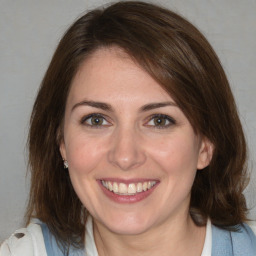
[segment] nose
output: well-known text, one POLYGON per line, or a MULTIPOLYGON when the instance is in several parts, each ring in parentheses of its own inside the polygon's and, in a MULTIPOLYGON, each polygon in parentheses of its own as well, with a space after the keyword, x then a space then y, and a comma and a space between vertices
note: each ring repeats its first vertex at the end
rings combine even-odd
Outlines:
POLYGON ((108 159, 110 163, 119 168, 122 170, 128 170, 136 168, 142 165, 146 160, 146 156, 144 151, 142 148, 141 141, 139 138, 138 134, 131 128, 126 128, 124 129, 120 129, 114 133, 112 137, 111 144, 108 154, 108 159))

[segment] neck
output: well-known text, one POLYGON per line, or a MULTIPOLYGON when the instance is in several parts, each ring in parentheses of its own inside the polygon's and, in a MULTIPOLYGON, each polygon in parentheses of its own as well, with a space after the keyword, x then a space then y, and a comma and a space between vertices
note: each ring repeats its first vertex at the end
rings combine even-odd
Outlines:
POLYGON ((100 223, 94 221, 94 234, 96 246, 98 250, 99 256, 120 256, 118 255, 126 256, 130 255, 137 256, 151 255, 152 256, 170 256, 175 255, 184 256, 182 255, 200 256, 203 248, 206 230, 205 227, 197 227, 188 214, 181 222, 181 219, 172 221, 167 224, 165 223, 155 228, 148 230, 143 233, 134 235, 121 235, 112 232, 100 223))

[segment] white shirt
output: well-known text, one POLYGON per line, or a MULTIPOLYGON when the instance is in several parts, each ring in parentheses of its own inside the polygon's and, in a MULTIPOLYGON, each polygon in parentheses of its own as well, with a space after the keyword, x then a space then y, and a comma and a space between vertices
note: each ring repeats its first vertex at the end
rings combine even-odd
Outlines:
POLYGON ((203 250, 201 256, 211 256, 212 240, 212 232, 211 223, 210 219, 208 219, 206 227, 206 233, 204 245, 203 250))

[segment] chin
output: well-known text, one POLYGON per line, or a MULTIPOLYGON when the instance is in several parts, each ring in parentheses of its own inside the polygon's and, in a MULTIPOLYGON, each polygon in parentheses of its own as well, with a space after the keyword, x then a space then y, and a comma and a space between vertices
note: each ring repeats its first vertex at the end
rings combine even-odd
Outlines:
POLYGON ((111 218, 111 220, 109 221, 102 221, 102 224, 108 229, 112 232, 121 235, 137 235, 145 232, 153 226, 149 221, 145 219, 145 216, 142 216, 142 218, 135 217, 131 216, 127 217, 117 218, 111 218))
POLYGON ((124 225, 120 226, 111 225, 111 226, 107 228, 112 232, 121 235, 138 235, 143 233, 147 231, 149 229, 141 225, 124 225))

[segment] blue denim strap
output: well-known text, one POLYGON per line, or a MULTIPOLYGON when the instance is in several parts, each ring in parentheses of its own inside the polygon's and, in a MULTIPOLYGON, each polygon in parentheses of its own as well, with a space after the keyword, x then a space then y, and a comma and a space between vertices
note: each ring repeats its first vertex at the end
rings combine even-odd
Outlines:
POLYGON ((236 232, 224 230, 212 225, 212 256, 256 256, 256 237, 251 229, 247 224, 243 224, 238 226, 239 230, 236 232))
POLYGON ((84 250, 80 249, 72 248, 69 249, 69 253, 66 255, 64 254, 64 250, 61 249, 56 240, 54 236, 52 235, 47 226, 45 223, 39 223, 41 227, 44 239, 45 246, 47 254, 47 256, 85 256, 85 254, 84 250))

